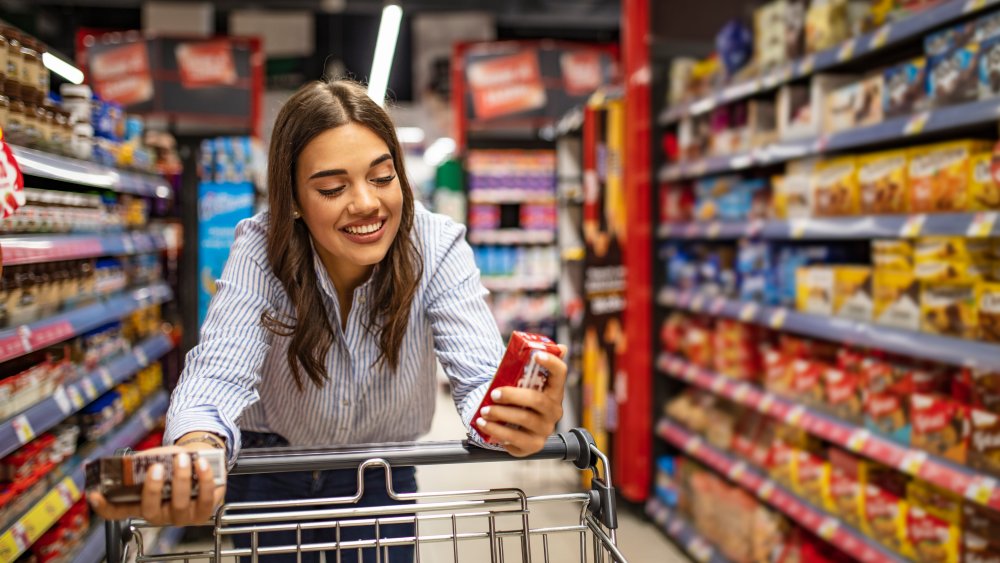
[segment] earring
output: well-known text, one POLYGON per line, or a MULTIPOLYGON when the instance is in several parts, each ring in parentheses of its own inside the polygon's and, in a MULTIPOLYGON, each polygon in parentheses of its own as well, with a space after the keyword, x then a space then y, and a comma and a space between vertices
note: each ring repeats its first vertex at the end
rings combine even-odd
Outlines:
POLYGON ((293 210, 292 215, 293 219, 299 219, 301 216, 298 210, 293 210))

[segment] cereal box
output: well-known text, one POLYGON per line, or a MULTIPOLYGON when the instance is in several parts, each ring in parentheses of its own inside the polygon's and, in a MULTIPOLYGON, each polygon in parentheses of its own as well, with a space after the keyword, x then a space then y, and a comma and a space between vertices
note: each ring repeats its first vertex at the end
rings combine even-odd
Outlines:
POLYGON ((857 171, 857 163, 855 157, 843 157, 822 162, 817 168, 813 199, 814 203, 814 215, 819 216, 840 216, 857 214, 860 209, 860 190, 857 171))
POLYGON ((977 338, 979 330, 977 288, 977 283, 954 284, 939 284, 923 283, 921 289, 921 327, 924 332, 973 339, 977 338))
POLYGON ((968 202, 968 210, 973 211, 984 211, 1000 209, 1000 185, 995 180, 992 173, 993 154, 984 151, 973 154, 973 179, 969 189, 968 202))
POLYGON ((932 107, 940 107, 973 101, 979 97, 979 75, 977 66, 979 45, 975 43, 967 43, 938 56, 930 57, 928 64, 928 93, 932 107))
POLYGON ((820 362, 804 359, 796 359, 791 362, 792 382, 792 396, 805 404, 815 406, 822 406, 824 399, 822 380, 822 376, 825 368, 820 362))
POLYGON ((912 241, 901 239, 892 239, 890 240, 872 240, 871 245, 871 251, 872 261, 877 273, 887 271, 898 271, 912 274, 914 265, 914 246, 912 241))
POLYGON ((965 406, 944 396, 932 394, 915 394, 910 397, 911 439, 911 444, 936 456, 946 458, 963 465, 966 460, 969 435, 968 411, 965 406))
POLYGON ((777 218, 790 219, 811 217, 813 210, 813 191, 814 173, 819 161, 815 159, 806 159, 789 163, 786 168, 786 175, 778 176, 772 184, 772 188, 775 204, 779 209, 779 214, 777 218))
POLYGON ((818 266, 799 268, 796 277, 796 304, 799 311, 823 315, 832 315, 834 311, 835 278, 835 268, 818 266))
POLYGON ((976 27, 975 22, 964 22, 960 24, 953 25, 929 34, 924 37, 924 53, 929 56, 937 56, 945 54, 957 47, 958 47, 976 39, 976 27))
POLYGON ((959 551, 960 531, 958 526, 944 521, 915 506, 911 506, 908 511, 906 521, 906 529, 907 543, 911 550, 911 557, 915 557, 919 561, 946 563, 959 563, 959 551))
POLYGON ((864 362, 862 369, 864 422, 866 427, 904 445, 909 445, 911 428, 908 409, 909 405, 908 396, 912 389, 912 378, 910 373, 902 367, 870 359, 864 362))
POLYGON ((1000 536, 1000 512, 973 502, 966 501, 963 505, 963 526, 966 532, 974 534, 992 541, 996 541, 1000 536))
POLYGON ((872 281, 872 268, 865 266, 835 266, 834 314, 860 321, 871 321, 873 312, 872 281))
POLYGON ((879 324, 907 330, 920 330, 921 320, 919 298, 919 285, 912 271, 885 271, 876 269, 873 279, 873 319, 879 324))
POLYGON ((908 115, 927 109, 928 104, 926 81, 927 63, 925 57, 919 57, 885 69, 883 73, 883 112, 886 118, 908 115))
POLYGON ((862 396, 859 386, 859 378, 857 374, 842 369, 832 368, 826 368, 823 374, 824 380, 824 388, 826 400, 825 408, 842 420, 858 424, 863 422, 862 396))
POLYGON ((989 150, 989 143, 980 141, 955 141, 911 149, 909 162, 910 198, 910 212, 964 211, 967 207, 969 187, 973 180, 973 155, 979 152, 989 150))
POLYGON ((978 75, 979 97, 985 99, 1000 95, 1000 38, 993 37, 980 44, 977 63, 978 65, 978 75))
POLYGON ((968 530, 964 530, 962 534, 962 563, 1000 563, 1000 545, 993 544, 986 538, 968 530))
POLYGON ((978 298, 979 298, 978 316, 979 326, 979 339, 989 342, 1000 342, 1000 283, 992 282, 985 282, 980 285, 978 298))
POLYGON ((860 460, 859 469, 861 492, 861 530, 892 550, 902 553, 909 553, 909 544, 905 528, 908 505, 906 498, 906 478, 893 469, 867 460, 860 460))
POLYGON ((860 200, 861 212, 865 214, 883 214, 904 213, 908 211, 909 198, 908 159, 906 150, 896 150, 866 155, 858 158, 858 175, 860 190, 860 200))
POLYGON ((813 452, 806 450, 795 450, 792 460, 793 489, 801 496, 817 506, 821 506, 823 502, 823 484, 829 477, 829 465, 825 459, 813 452))
POLYGON ((791 393, 792 385, 792 380, 791 359, 778 350, 772 349, 768 349, 763 353, 764 365, 764 384, 765 388, 778 394, 787 395, 791 393))
POLYGON ((971 436, 969 441, 968 462, 971 467, 978 470, 1000 476, 1000 414, 975 408, 971 408, 970 415, 971 436))
POLYGON ((858 479, 858 459, 851 454, 837 448, 830 448, 828 455, 830 468, 824 490, 824 506, 852 526, 859 527, 860 523, 860 485, 858 479))
POLYGON ((882 98, 883 94, 883 76, 878 74, 836 89, 827 95, 825 102, 823 127, 825 133, 833 133, 856 127, 871 125, 881 122, 883 118, 882 98))
POLYGON ((970 404, 974 407, 1000 414, 1000 372, 992 370, 970 368, 963 371, 964 376, 968 381, 968 385, 971 390, 970 394, 970 404))
POLYGON ((910 505, 920 507, 930 514, 950 524, 961 525, 963 518, 963 498, 955 493, 919 479, 912 479, 907 486, 907 494, 910 505))

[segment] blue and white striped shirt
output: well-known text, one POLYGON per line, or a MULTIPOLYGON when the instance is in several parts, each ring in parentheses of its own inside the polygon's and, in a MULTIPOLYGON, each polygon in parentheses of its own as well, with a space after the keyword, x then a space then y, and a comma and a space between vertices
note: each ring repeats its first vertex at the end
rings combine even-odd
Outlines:
POLYGON ((236 238, 203 327, 199 344, 187 355, 185 368, 170 403, 164 443, 171 444, 189 431, 212 431, 226 437, 232 462, 240 448, 240 430, 278 433, 295 446, 326 446, 414 440, 429 430, 435 406, 436 378, 435 357, 439 359, 452 385, 455 404, 468 429, 504 352, 502 339, 488 306, 464 227, 417 204, 413 236, 422 252, 424 269, 412 306, 398 369, 394 372, 382 362, 375 366, 379 353, 377 335, 365 327, 369 307, 380 305, 368 302, 371 281, 356 289, 346 328, 342 331, 337 293, 318 255, 314 252, 314 266, 335 336, 325 362, 329 378, 321 389, 307 381, 299 392, 286 359, 289 338, 275 335, 261 325, 262 311, 295 317, 291 302, 269 265, 266 253, 267 212, 241 222, 236 229, 236 238))

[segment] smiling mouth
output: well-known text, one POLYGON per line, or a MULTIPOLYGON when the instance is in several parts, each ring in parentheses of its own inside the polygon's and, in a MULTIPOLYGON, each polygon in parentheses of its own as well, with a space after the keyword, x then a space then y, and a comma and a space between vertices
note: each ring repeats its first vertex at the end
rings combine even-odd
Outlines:
POLYGON ((379 232, 384 226, 386 222, 385 220, 380 220, 370 224, 346 227, 341 229, 344 232, 351 235, 360 236, 370 235, 379 232))

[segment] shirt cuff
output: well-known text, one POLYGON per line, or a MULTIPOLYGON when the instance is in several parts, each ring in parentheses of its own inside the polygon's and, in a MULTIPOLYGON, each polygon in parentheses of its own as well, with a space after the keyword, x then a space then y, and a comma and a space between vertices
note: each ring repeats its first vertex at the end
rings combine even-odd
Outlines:
POLYGON ((492 381, 488 381, 470 392, 465 398, 463 412, 461 418, 468 432, 469 443, 481 448, 500 451, 506 451, 503 446, 486 442, 475 426, 474 422, 478 416, 478 409, 492 381))
POLYGON ((239 429, 236 425, 228 424, 224 416, 214 406, 196 406, 188 408, 172 417, 168 421, 164 435, 164 445, 172 445, 184 435, 191 432, 208 432, 217 434, 225 439, 227 460, 229 468, 233 467, 240 451, 241 437, 239 429))

